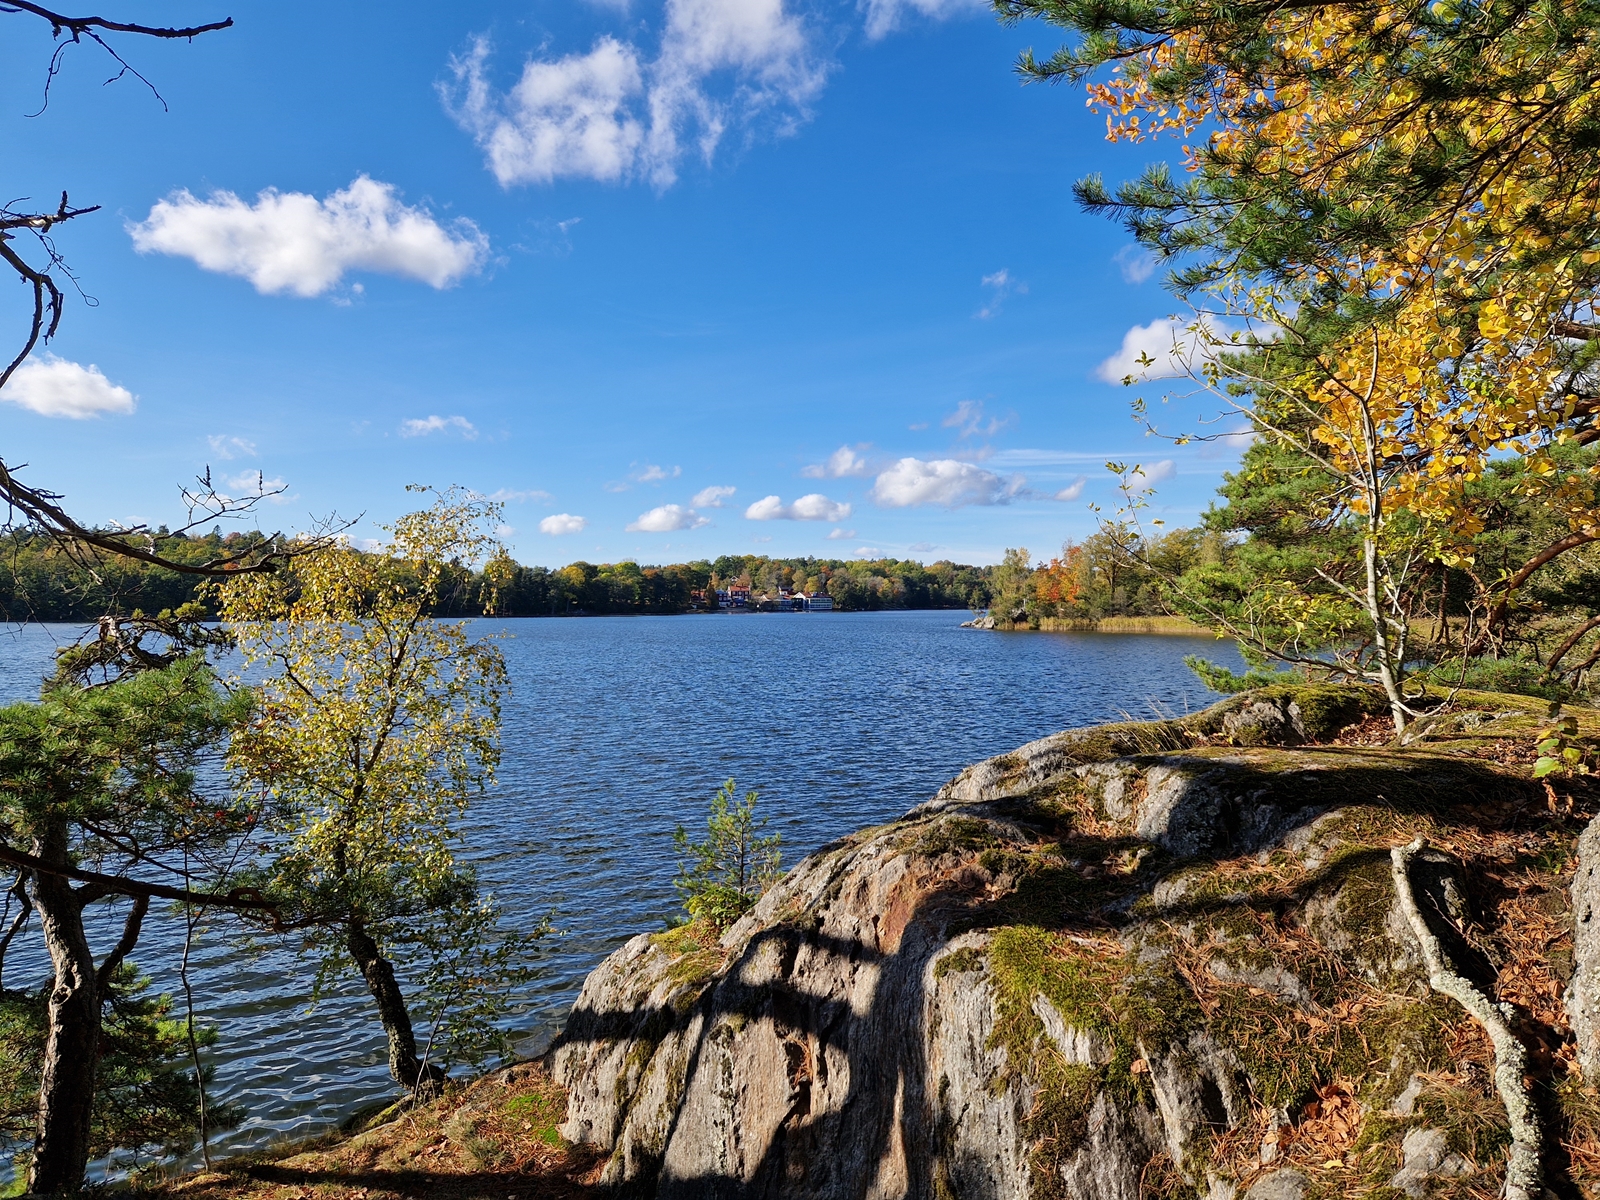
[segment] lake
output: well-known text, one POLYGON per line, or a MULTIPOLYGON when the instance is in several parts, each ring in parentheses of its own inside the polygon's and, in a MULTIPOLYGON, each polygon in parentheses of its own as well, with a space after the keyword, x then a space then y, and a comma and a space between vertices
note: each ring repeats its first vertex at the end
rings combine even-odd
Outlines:
MULTIPOLYGON (((678 909, 671 833, 679 823, 702 831, 710 796, 728 776, 761 793, 759 809, 782 836, 787 866, 837 836, 902 815, 970 763, 1073 725, 1192 712, 1215 699, 1181 663, 1191 653, 1241 668, 1233 644, 1202 637, 987 632, 960 628, 965 611, 477 620, 478 632, 502 635, 513 691, 505 707, 500 782, 469 814, 465 852, 511 919, 533 923, 553 910, 558 933, 540 943, 535 981, 518 997, 514 1025, 524 1050, 539 1050, 564 1019, 587 973, 608 953, 637 932, 660 928, 678 909)), ((230 925, 220 920, 201 944, 191 972, 202 1017, 220 1028, 213 1095, 247 1107, 246 1123, 212 1141, 216 1153, 314 1132, 396 1092, 387 1075, 382 1033, 364 989, 347 983, 306 1013, 311 971, 287 946, 249 957, 230 941, 230 925)), ((34 699, 55 647, 76 638, 81 626, 0 626, 0 702, 34 699)), ((173 990, 182 924, 155 910, 134 958, 162 990, 173 990)), ((43 953, 13 951, 7 964, 11 986, 42 979, 43 953)), ((424 1038, 431 1014, 415 1014, 424 1038)))

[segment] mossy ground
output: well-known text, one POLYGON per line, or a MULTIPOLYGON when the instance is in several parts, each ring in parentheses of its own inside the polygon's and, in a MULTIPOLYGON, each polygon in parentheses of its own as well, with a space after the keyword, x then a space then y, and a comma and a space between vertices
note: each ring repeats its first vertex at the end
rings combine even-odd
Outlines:
POLYGON ((592 1184, 600 1163, 594 1154, 563 1142, 556 1128, 565 1115, 566 1095, 536 1064, 522 1064, 464 1085, 452 1086, 441 1098, 358 1135, 338 1134, 226 1160, 213 1172, 190 1175, 167 1182, 147 1179, 127 1192, 157 1200, 567 1200, 600 1195, 592 1184))
MULTIPOLYGON (((1096 1096, 1150 1106, 1148 1066, 1140 1057, 1202 1030, 1236 1054, 1247 1075, 1253 1118, 1231 1132, 1217 1132, 1182 1164, 1152 1164, 1165 1189, 1194 1194, 1209 1169, 1243 1186, 1285 1164, 1309 1178, 1309 1197, 1400 1197, 1387 1184, 1402 1164, 1401 1141, 1412 1127, 1440 1128, 1473 1168, 1436 1186, 1433 1195, 1489 1197, 1499 1189, 1507 1136, 1504 1110, 1492 1086, 1492 1050, 1481 1029, 1454 1002, 1433 994, 1415 969, 1385 971, 1397 950, 1385 923, 1393 900, 1388 849, 1419 834, 1459 862, 1474 913, 1465 937, 1491 967, 1497 997, 1512 1004, 1531 1048, 1552 1141, 1552 1182, 1561 1193, 1600 1190, 1600 1096, 1577 1079, 1561 997, 1572 964, 1566 902, 1576 837, 1600 803, 1588 780, 1567 780, 1547 789, 1529 779, 1531 739, 1547 718, 1541 702, 1488 694, 1455 697, 1481 717, 1438 723, 1439 735, 1397 747, 1382 705, 1358 689, 1321 687, 1261 698, 1296 701, 1317 746, 1239 749, 1213 717, 1099 729, 1079 738, 1087 761, 1154 756, 1182 741, 1185 755, 1234 763, 1332 813, 1293 851, 1179 863, 1131 839, 1089 790, 1069 780, 1008 801, 1004 812, 1040 831, 1034 846, 985 846, 979 830, 963 830, 976 862, 999 879, 1006 893, 968 923, 990 931, 985 956, 999 1012, 993 1041, 1038 1090, 1025 1126, 1034 1144, 1035 1195, 1054 1195, 1052 1164, 1074 1154, 1096 1096), (1105 1040, 1110 1054, 1094 1066, 1068 1064, 1049 1044, 1033 1004, 1044 995, 1068 1025, 1105 1040), (1409 1115, 1388 1110, 1408 1084, 1416 1092, 1409 1115), (1264 1165, 1260 1147, 1276 1137, 1277 1157, 1264 1165), (1333 921, 1337 945, 1318 940, 1333 921)), ((1578 713, 1583 734, 1600 737, 1600 713, 1578 713)), ((972 970, 980 957, 969 950, 955 969, 972 970)))
POLYGON ((1116 1103, 1152 1105, 1150 1074, 1143 1054, 1159 1052, 1195 1015, 1188 994, 1163 964, 1144 967, 1114 938, 1071 937, 1033 926, 1005 926, 993 932, 987 954, 996 998, 997 1020, 989 1045, 1005 1048, 1006 1069, 996 1086, 1024 1076, 1036 1087, 1035 1101, 1023 1124, 1031 1145, 1035 1198, 1065 1196, 1056 1186, 1054 1162, 1071 1156, 1086 1135, 1092 1107, 1103 1092, 1116 1103), (1045 1027, 1034 1006, 1042 995, 1069 1028, 1086 1034, 1099 1052, 1092 1063, 1071 1062, 1047 1039, 1045 1027))

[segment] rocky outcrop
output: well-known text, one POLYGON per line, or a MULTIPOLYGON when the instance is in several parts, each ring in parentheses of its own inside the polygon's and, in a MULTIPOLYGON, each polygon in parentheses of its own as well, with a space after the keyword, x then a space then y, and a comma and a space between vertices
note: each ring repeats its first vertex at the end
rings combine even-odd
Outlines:
POLYGON ((1459 1008, 1431 993, 1413 932, 1397 909, 1388 848, 1426 827, 1435 845, 1413 875, 1418 910, 1490 989, 1508 953, 1494 941, 1502 910, 1472 907, 1472 863, 1502 834, 1524 847, 1541 839, 1504 813, 1543 813, 1543 797, 1529 781, 1488 761, 1410 750, 1327 745, 1330 729, 1382 710, 1381 701, 1349 689, 1239 697, 1189 720, 1109 726, 1054 735, 970 768, 900 821, 841 840, 805 860, 720 938, 694 927, 634 938, 590 975, 551 1061, 570 1098, 563 1136, 608 1153, 602 1181, 623 1191, 659 1196, 1136 1200, 1155 1194, 1274 1200, 1388 1188, 1419 1196, 1445 1176, 1491 1191, 1503 1167, 1490 1135, 1451 1128, 1448 1113, 1493 1111, 1492 1056, 1459 1008))

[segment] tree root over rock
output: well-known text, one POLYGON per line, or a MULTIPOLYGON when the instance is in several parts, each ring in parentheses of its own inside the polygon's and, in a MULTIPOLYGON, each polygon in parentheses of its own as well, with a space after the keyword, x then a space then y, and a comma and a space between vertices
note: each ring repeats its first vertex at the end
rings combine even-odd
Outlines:
POLYGON ((1508 1116, 1512 1140, 1505 1182, 1506 1200, 1539 1200, 1542 1194, 1542 1131, 1536 1107, 1526 1085, 1527 1054, 1525 1046, 1508 1025, 1508 1011, 1491 1000, 1476 985, 1455 970, 1437 936, 1432 931, 1418 905, 1410 877, 1410 861, 1426 847, 1426 840, 1420 837, 1408 844, 1391 849, 1393 879, 1401 908, 1419 944, 1427 969, 1431 988, 1454 999, 1483 1026, 1492 1041, 1495 1057, 1495 1082, 1508 1116))

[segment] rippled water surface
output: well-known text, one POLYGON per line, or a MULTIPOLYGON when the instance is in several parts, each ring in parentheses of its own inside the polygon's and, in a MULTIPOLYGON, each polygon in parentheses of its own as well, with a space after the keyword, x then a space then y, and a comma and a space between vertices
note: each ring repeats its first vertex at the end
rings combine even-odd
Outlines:
MULTIPOLYGON (((512 919, 533 922, 554 909, 560 934, 541 943, 538 978, 519 998, 515 1027, 534 1046, 561 1023, 587 973, 611 950, 637 932, 660 927, 677 906, 670 834, 677 824, 702 825, 710 794, 728 776, 761 791, 761 808, 783 836, 786 864, 854 829, 894 818, 923 800, 965 765, 1069 726, 1197 709, 1213 699, 1181 663, 1192 652, 1239 667, 1232 645, 1205 638, 1080 634, 999 634, 958 628, 964 611, 479 621, 483 634, 501 634, 514 691, 504 713, 504 756, 499 784, 472 812, 466 827, 467 853, 512 919)), ((310 973, 287 946, 249 957, 231 945, 221 924, 201 944, 193 974, 203 1016, 220 1027, 215 1092, 249 1109, 247 1123, 213 1143, 223 1150, 326 1127, 363 1105, 391 1096, 380 1030, 364 992, 347 985, 306 1015, 310 973)), ((78 635, 77 626, 0 626, 0 703, 33 698, 54 649, 78 635)), ((172 989, 181 928, 168 919, 150 921, 135 957, 159 987, 172 989)), ((7 967, 14 984, 33 966, 14 955, 7 967)))

